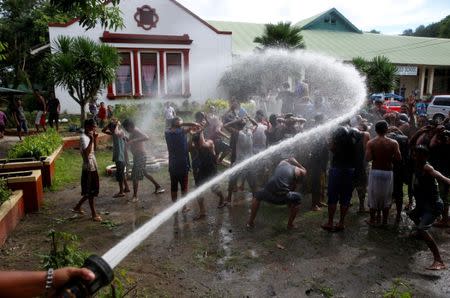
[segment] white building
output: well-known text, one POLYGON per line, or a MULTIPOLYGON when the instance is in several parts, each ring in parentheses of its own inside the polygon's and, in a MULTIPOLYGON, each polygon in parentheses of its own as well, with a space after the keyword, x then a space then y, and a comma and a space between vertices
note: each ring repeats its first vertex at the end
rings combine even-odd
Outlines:
MULTIPOLYGON (((231 32, 219 31, 208 23, 174 0, 128 0, 120 2, 120 10, 122 11, 125 27, 113 33, 98 26, 87 31, 81 27, 76 19, 64 24, 58 23, 49 24, 49 33, 51 42, 55 41, 59 35, 73 36, 84 36, 99 42, 108 44, 118 49, 122 59, 115 82, 102 92, 98 100, 112 105, 120 103, 150 101, 160 98, 174 100, 194 99, 201 100, 216 96, 216 88, 219 82, 221 75, 232 63, 232 39, 231 32)), ((71 113, 79 113, 79 106, 69 95, 65 89, 56 88, 55 92, 61 103, 62 110, 71 113)))

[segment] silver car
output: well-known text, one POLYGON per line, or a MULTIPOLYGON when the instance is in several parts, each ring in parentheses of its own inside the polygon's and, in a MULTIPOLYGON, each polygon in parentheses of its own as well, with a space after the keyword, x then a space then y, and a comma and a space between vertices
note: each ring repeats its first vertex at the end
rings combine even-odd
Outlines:
POLYGON ((440 122, 444 120, 445 118, 449 116, 450 108, 450 95, 437 95, 435 96, 434 96, 427 109, 427 117, 436 121, 440 122))

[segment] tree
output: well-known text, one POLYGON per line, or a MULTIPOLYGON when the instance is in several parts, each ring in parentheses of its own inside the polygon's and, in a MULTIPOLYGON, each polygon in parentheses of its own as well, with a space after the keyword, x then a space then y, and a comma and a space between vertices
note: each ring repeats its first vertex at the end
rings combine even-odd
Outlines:
POLYGON ((379 34, 382 32, 375 30, 377 29, 373 29, 368 32, 370 33, 379 34))
POLYGON ((121 16, 121 12, 118 6, 121 0, 50 0, 51 4, 56 8, 63 12, 79 18, 80 25, 89 29, 90 29, 96 26, 99 21, 102 27, 116 30, 125 27, 121 16), (111 6, 107 5, 111 3, 111 6))
POLYGON ((395 83, 397 69, 395 65, 391 63, 387 57, 383 56, 376 56, 370 62, 361 57, 354 58, 352 62, 356 69, 367 78, 366 82, 370 93, 379 92, 389 92, 394 89, 396 82, 395 83))
POLYGON ((430 25, 424 26, 426 25, 421 25, 416 28, 415 31, 411 29, 404 30, 402 35, 409 36, 432 37, 446 38, 450 38, 450 15, 438 22, 429 24, 430 25))
POLYGON ((412 29, 407 29, 403 31, 402 35, 405 36, 413 36, 414 32, 412 29))
POLYGON ((87 38, 81 37, 74 38, 65 36, 60 36, 55 43, 55 53, 48 56, 46 60, 50 69, 50 74, 55 85, 63 87, 68 90, 69 95, 80 105, 80 123, 83 124, 85 117, 85 112, 86 104, 95 100, 100 90, 115 80, 115 73, 120 63, 120 58, 116 49, 106 44, 99 44, 94 41, 87 38))
POLYGON ((306 48, 301 33, 301 29, 295 26, 291 26, 290 22, 280 22, 276 24, 266 24, 264 32, 261 36, 255 38, 253 42, 258 43, 265 48, 279 48, 293 50, 306 48))
POLYGON ((1 61, 5 59, 5 55, 4 51, 6 50, 6 44, 5 44, 1 42, 0 43, 0 61, 1 61))

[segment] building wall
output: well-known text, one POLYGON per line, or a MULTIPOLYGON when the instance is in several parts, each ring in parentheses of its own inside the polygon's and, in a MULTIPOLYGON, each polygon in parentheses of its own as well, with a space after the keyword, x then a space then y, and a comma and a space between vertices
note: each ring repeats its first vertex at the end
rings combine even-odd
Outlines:
POLYGON ((400 82, 399 87, 401 88, 404 86, 406 89, 405 93, 405 97, 407 97, 412 94, 415 89, 418 88, 419 81, 419 77, 417 76, 400 76, 400 82))
MULTIPOLYGON (((108 43, 119 48, 162 49, 189 49, 190 100, 197 100, 202 101, 216 96, 216 88, 223 72, 232 64, 232 40, 230 34, 219 34, 170 0, 128 0, 120 2, 120 8, 123 14, 125 28, 114 33, 131 34, 170 35, 180 35, 188 34, 193 43, 189 45, 168 45, 164 44, 108 43), (156 27, 148 31, 138 26, 134 18, 137 8, 147 4, 155 9, 159 17, 159 21, 156 27)), ((99 42, 104 31, 109 31, 98 26, 87 31, 77 23, 64 27, 49 27, 50 40, 52 44, 58 36, 62 35, 87 37, 99 42)), ((56 95, 60 100, 62 110, 71 113, 79 113, 79 106, 68 94, 65 89, 57 87, 55 91, 56 95)), ((108 100, 106 90, 102 90, 99 100, 103 101, 107 104, 127 103, 152 101, 164 99, 120 99, 108 100)), ((171 101, 184 100, 184 98, 170 98, 171 101)))

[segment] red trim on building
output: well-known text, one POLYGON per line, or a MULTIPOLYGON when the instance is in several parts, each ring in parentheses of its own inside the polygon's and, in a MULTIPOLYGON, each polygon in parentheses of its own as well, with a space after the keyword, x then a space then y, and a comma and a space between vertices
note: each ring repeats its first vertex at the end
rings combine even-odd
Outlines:
POLYGON ((159 60, 160 82, 160 96, 164 96, 166 95, 165 86, 165 81, 164 77, 165 73, 164 74, 165 66, 165 50, 159 50, 159 60))
POLYGON ((135 89, 134 96, 137 97, 141 97, 142 95, 140 89, 140 81, 141 79, 139 75, 139 62, 138 58, 139 53, 137 49, 133 50, 133 55, 134 73, 134 79, 135 89))
MULTIPOLYGON (((218 34, 228 35, 232 35, 232 32, 228 31, 221 31, 214 27, 210 24, 201 18, 185 7, 176 1, 174 0, 168 0, 170 1, 183 10, 192 16, 206 26, 218 34)), ((49 27, 67 27, 80 20, 78 19, 80 18, 75 18, 65 23, 48 23, 49 27)), ((109 4, 110 1, 106 1, 105 4, 109 4)))
POLYGON ((115 93, 114 95, 113 85, 111 84, 109 84, 107 88, 107 98, 110 99, 115 99, 115 93))
POLYGON ((177 36, 173 35, 159 35, 137 34, 131 34, 111 33, 108 31, 104 31, 103 36, 99 39, 104 42, 119 43, 128 43, 151 44, 172 44, 189 45, 193 42, 190 38, 188 34, 181 35, 177 36))
POLYGON ((190 50, 188 49, 186 49, 182 51, 183 55, 184 67, 184 84, 185 88, 183 96, 185 97, 189 97, 191 96, 190 89, 190 83, 189 64, 189 54, 190 50))

